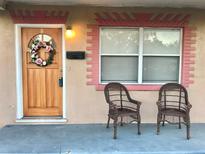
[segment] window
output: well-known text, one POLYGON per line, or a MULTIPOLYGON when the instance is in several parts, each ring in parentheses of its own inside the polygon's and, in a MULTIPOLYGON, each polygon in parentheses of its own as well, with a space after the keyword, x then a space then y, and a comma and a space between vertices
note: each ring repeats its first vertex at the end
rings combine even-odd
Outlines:
POLYGON ((100 67, 101 71, 101 83, 106 83, 112 81, 116 81, 126 83, 136 83, 140 84, 153 83, 179 82, 180 70, 180 62, 181 40, 181 29, 155 28, 101 28, 100 35, 100 57, 101 63, 100 67))

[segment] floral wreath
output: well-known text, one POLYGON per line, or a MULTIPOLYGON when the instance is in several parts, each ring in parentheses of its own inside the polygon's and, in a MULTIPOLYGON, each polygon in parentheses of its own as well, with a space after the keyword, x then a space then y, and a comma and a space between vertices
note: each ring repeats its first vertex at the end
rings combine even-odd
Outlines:
POLYGON ((52 41, 47 42, 38 40, 33 40, 33 41, 30 46, 29 49, 31 60, 31 62, 37 65, 42 67, 46 66, 50 64, 52 64, 55 53, 55 49, 53 44, 52 41), (49 53, 49 57, 46 59, 45 60, 40 57, 39 55, 39 51, 41 48, 45 48, 47 53, 49 53))

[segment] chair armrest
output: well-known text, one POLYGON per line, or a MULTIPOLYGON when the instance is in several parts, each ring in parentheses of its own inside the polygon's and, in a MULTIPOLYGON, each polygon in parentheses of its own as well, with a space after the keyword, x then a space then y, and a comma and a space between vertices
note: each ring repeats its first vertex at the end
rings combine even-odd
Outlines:
POLYGON ((118 109, 117 105, 112 103, 111 101, 109 104, 109 114, 114 115, 118 115, 118 109))
POLYGON ((142 102, 132 99, 130 99, 130 102, 137 105, 138 107, 139 108, 141 107, 139 106, 143 103, 142 102))
POLYGON ((110 102, 109 104, 109 108, 114 109, 114 110, 117 109, 117 105, 110 102))
POLYGON ((191 106, 193 105, 189 104, 186 106, 190 109, 193 107, 191 106))
POLYGON ((192 108, 192 106, 188 101, 187 107, 188 111, 192 108))
POLYGON ((161 101, 158 101, 155 103, 159 106, 161 106, 161 101))
POLYGON ((159 99, 156 103, 159 109, 162 107, 162 104, 160 100, 159 99))

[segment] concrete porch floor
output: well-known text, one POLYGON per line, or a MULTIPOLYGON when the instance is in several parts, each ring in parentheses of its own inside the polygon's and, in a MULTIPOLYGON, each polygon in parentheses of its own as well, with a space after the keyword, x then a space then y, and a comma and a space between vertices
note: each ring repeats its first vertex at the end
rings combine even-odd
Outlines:
POLYGON ((4 127, 0 129, 0 153, 51 153, 60 153, 83 154, 146 154, 152 154, 150 153, 159 154, 187 154, 191 153, 196 154, 205 154, 205 124, 191 124, 191 140, 186 140, 185 132, 186 130, 184 125, 182 129, 178 129, 176 125, 165 125, 165 127, 161 127, 161 135, 155 135, 156 125, 154 124, 142 124, 141 128, 142 132, 142 135, 137 135, 137 128, 135 124, 127 124, 122 127, 120 125, 118 128, 118 139, 114 140, 112 138, 113 133, 112 126, 108 129, 105 128, 105 125, 101 124, 84 124, 80 125, 74 124, 76 125, 9 125, 4 127))

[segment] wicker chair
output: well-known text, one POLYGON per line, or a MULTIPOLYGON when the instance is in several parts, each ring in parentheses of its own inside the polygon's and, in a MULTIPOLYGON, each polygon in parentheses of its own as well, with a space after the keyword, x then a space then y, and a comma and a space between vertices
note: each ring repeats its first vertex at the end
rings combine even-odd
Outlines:
POLYGON ((114 133, 113 138, 116 139, 117 137, 117 129, 118 119, 120 116, 121 120, 121 127, 123 124, 123 117, 130 117, 134 120, 132 121, 137 121, 138 125, 138 134, 140 134, 140 108, 141 102, 131 99, 131 98, 127 89, 126 88, 126 87, 119 83, 114 82, 107 84, 105 87, 104 92, 106 100, 106 101, 109 105, 108 119, 107 124, 107 128, 109 128, 110 118, 114 120, 114 133))
POLYGON ((157 124, 157 134, 159 134, 160 130, 160 123, 163 122, 162 126, 164 126, 165 121, 167 121, 169 123, 174 123, 169 120, 166 119, 166 115, 168 117, 170 116, 177 119, 177 123, 179 127, 180 130, 181 128, 181 123, 185 124, 187 129, 187 139, 191 138, 190 137, 190 118, 189 113, 192 106, 191 105, 188 100, 188 94, 186 89, 182 85, 175 83, 167 83, 160 88, 159 94, 159 98, 157 102, 158 109, 157 124), (181 121, 182 119, 183 121, 183 122, 181 121))

